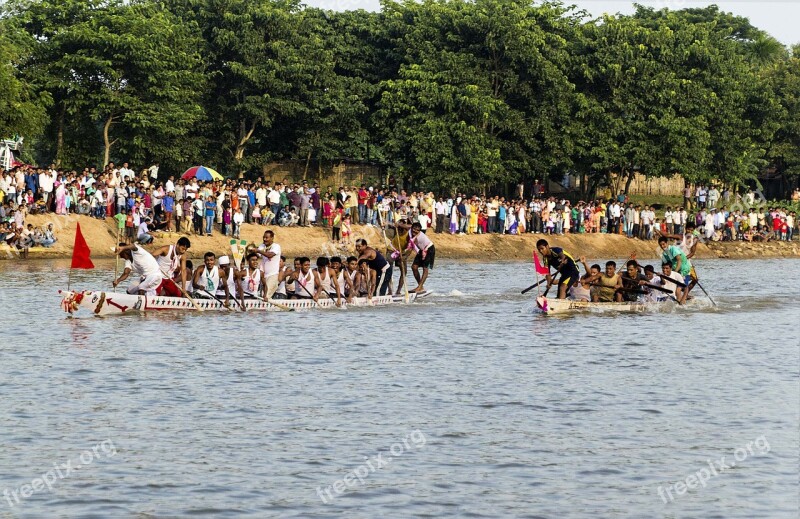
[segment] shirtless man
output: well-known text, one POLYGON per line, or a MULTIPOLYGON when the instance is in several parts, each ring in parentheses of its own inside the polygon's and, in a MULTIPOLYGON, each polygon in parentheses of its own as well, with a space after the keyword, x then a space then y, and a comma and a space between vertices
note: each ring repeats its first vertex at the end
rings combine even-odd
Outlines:
POLYGON ((370 268, 367 260, 363 259, 357 261, 357 272, 355 277, 354 286, 356 297, 366 297, 367 299, 371 299, 371 295, 374 291, 376 284, 376 272, 370 268))

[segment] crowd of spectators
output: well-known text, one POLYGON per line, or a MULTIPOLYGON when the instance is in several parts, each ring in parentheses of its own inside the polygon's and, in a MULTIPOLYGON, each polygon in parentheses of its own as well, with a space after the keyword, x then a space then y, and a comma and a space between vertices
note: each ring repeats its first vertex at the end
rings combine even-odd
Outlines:
MULTIPOLYGON (((459 234, 521 234, 614 233, 640 239, 655 239, 659 233, 682 234, 690 223, 708 240, 791 240, 797 231, 796 213, 778 206, 768 207, 751 191, 739 195, 713 185, 685 187, 682 205, 663 207, 632 203, 627 196, 574 202, 560 196, 549 196, 539 181, 527 186, 519 183, 512 197, 468 195, 438 196, 431 192, 407 192, 393 187, 360 185, 321 189, 317 183, 236 179, 214 181, 184 180, 170 175, 161 180, 158 163, 137 173, 125 162, 120 168, 111 162, 101 171, 86 167, 81 173, 50 168, 17 167, 10 171, 0 170, 0 200, 2 204, 0 236, 8 243, 20 249, 36 245, 50 246, 56 240, 51 229, 32 229, 23 223, 27 213, 83 214, 99 219, 114 218, 124 241, 152 242, 154 231, 172 231, 203 236, 218 233, 238 238, 242 224, 297 226, 321 225, 330 230, 333 241, 351 242, 354 225, 380 225, 402 219, 418 222, 426 232, 459 234)), ((800 200, 800 191, 795 190, 792 198, 800 200)))

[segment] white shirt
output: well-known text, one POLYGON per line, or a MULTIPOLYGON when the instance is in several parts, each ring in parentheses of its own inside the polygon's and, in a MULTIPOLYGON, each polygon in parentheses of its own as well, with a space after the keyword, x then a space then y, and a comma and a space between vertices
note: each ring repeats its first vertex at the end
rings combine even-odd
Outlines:
POLYGON ((271 190, 267 196, 267 198, 270 204, 279 204, 280 202, 280 192, 276 190, 271 190))
POLYGON ((134 177, 135 176, 133 170, 132 170, 128 168, 124 167, 119 169, 119 174, 121 178, 126 179, 126 180, 134 177))
POLYGON ((267 191, 265 188, 261 187, 262 188, 257 189, 255 194, 258 204, 263 207, 267 204, 267 191))
POLYGON ((426 230, 428 227, 430 223, 430 219, 427 215, 427 214, 423 213, 418 216, 417 219, 421 226, 422 230, 426 230))
POLYGON ((136 248, 131 250, 132 260, 132 270, 145 277, 157 274, 160 274, 160 268, 155 258, 148 252, 139 246, 136 248))
POLYGON ((270 277, 279 273, 280 265, 281 248, 278 244, 273 242, 273 244, 268 248, 263 243, 259 247, 259 251, 270 252, 275 254, 271 259, 261 255, 260 268, 265 275, 265 277, 270 277))
POLYGON ((421 232, 415 236, 410 238, 416 246, 420 251, 426 250, 433 245, 433 244, 429 237, 425 233, 421 232))
POLYGON ((53 179, 51 175, 47 173, 41 173, 39 176, 39 186, 44 192, 49 193, 53 191, 54 183, 53 179))
MULTIPOLYGON (((671 290, 671 294, 676 298, 676 290, 678 286, 677 284, 666 281, 662 279, 661 285, 666 289, 671 290)), ((684 283, 684 279, 679 272, 673 271, 669 274, 669 278, 681 283, 684 283)))
POLYGON ((167 180, 166 184, 165 185, 166 192, 174 192, 175 190, 175 186, 172 180, 167 180))
POLYGON ((158 175, 159 167, 160 166, 152 165, 148 170, 151 178, 156 179, 158 175))

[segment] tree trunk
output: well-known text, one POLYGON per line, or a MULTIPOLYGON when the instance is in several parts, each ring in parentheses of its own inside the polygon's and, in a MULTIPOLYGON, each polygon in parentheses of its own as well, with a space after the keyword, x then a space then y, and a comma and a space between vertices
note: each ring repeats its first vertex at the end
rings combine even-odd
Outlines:
POLYGON ((635 178, 635 171, 630 171, 627 179, 626 182, 624 190, 624 194, 627 195, 629 194, 630 187, 634 178, 635 178))
POLYGON ((103 169, 109 163, 110 159, 110 150, 113 145, 117 140, 111 141, 109 136, 110 128, 114 121, 114 115, 110 113, 104 125, 103 133, 104 141, 104 148, 103 169))
POLYGON ((253 134, 258 122, 257 118, 253 120, 248 129, 246 121, 243 118, 240 122, 239 138, 235 149, 234 158, 238 172, 238 178, 244 178, 244 171, 241 166, 241 163, 243 158, 246 145, 253 134))
POLYGON ((56 168, 60 168, 62 162, 63 154, 64 130, 64 124, 66 107, 64 102, 62 100, 61 107, 58 117, 57 127, 56 160, 55 159, 56 168))
POLYGON ((580 175, 580 197, 583 199, 587 198, 588 191, 587 180, 587 175, 585 171, 582 171, 580 175))
POLYGON ((607 173, 607 178, 612 197, 616 197, 617 182, 611 169, 609 169, 607 173))
POLYGON ((601 178, 595 175, 590 177, 589 183, 587 191, 587 196, 592 199, 596 198, 598 184, 600 179, 601 178))
POLYGON ((312 157, 312 153, 311 149, 309 149, 303 175, 303 181, 307 180, 307 176, 311 158, 312 157))

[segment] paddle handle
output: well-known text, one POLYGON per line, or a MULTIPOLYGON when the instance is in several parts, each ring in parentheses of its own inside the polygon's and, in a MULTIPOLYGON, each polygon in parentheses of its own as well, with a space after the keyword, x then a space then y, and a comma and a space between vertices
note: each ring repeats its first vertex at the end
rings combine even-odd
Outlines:
POLYGON ((704 288, 699 282, 696 282, 697 286, 700 287, 700 288, 716 308, 717 304, 704 288))
POLYGON ((521 294, 525 294, 540 285, 546 281, 546 278, 545 278, 521 291, 521 294))
POLYGON ((183 296, 187 298, 198 311, 202 312, 204 311, 195 301, 185 290, 185 288, 181 284, 183 283, 175 283, 166 273, 162 268, 161 273, 165 278, 170 280, 177 285, 179 289, 183 296))

